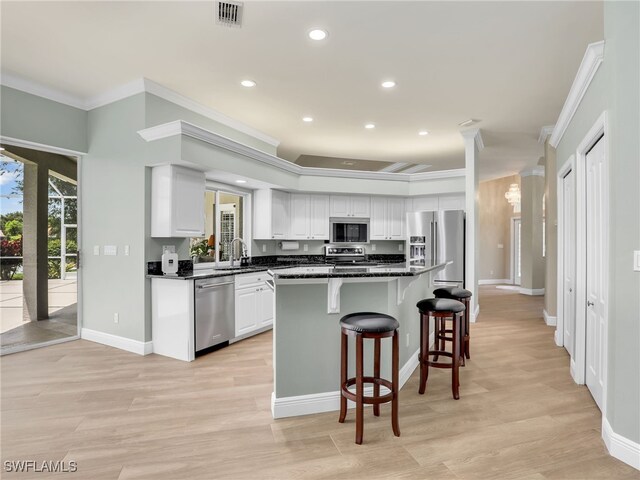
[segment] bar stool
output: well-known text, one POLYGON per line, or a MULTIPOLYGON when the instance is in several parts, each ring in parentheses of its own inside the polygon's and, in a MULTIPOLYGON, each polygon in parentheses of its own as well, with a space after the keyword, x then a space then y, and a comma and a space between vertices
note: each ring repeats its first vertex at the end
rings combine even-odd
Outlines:
POLYGON ((432 298, 422 300, 416 304, 420 312, 420 326, 421 338, 419 363, 420 361, 420 380, 419 393, 424 394, 426 387, 429 366, 440 368, 452 368, 452 391, 454 399, 459 399, 459 369, 461 353, 461 340, 460 331, 463 313, 465 309, 464 304, 456 300, 439 298, 432 298), (436 350, 429 351, 429 319, 434 318, 436 326, 440 318, 452 318, 452 335, 451 339, 453 346, 452 353, 439 349, 437 339, 435 345, 436 350), (451 357, 451 363, 437 362, 438 356, 451 357), (435 356, 433 361, 429 360, 429 356, 435 356))
POLYGON ((465 364, 464 357, 470 360, 470 332, 469 309, 469 304, 472 293, 465 289, 457 287, 447 286, 436 289, 433 293, 436 298, 448 298, 462 302, 465 306, 465 310, 463 326, 463 332, 462 334, 464 339, 463 350, 464 355, 463 358, 463 365, 465 364))
POLYGON ((380 415, 380 404, 391 401, 392 405, 391 419, 394 436, 401 436, 398 421, 399 352, 399 322, 389 315, 370 312, 359 312, 344 316, 340 321, 341 331, 341 398, 339 422, 343 424, 347 413, 347 399, 354 401, 356 405, 356 431, 355 444, 362 444, 363 434, 363 408, 365 404, 372 404, 375 417, 380 415), (380 378, 380 354, 381 338, 392 337, 392 381, 380 378), (363 339, 374 339, 374 370, 373 377, 364 376, 363 357, 363 339), (356 376, 348 379, 348 336, 355 336, 356 348, 356 376), (373 383, 373 396, 364 396, 364 383, 373 383), (380 385, 389 388, 390 394, 380 395, 380 385), (355 394, 347 388, 356 385, 355 394))

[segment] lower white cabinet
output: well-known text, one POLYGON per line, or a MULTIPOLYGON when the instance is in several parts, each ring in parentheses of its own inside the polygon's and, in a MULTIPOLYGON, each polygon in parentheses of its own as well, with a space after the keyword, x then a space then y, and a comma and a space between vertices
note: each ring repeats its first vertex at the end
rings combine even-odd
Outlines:
POLYGON ((266 273, 254 274, 238 275, 236 278, 235 301, 235 337, 243 336, 256 330, 272 325, 274 318, 274 293, 265 280, 266 273))

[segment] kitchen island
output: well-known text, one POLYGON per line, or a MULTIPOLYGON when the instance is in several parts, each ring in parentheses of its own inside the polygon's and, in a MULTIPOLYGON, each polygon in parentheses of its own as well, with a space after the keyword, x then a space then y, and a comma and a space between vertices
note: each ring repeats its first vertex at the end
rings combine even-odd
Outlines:
MULTIPOLYGON (((400 322, 400 387, 409 378, 418 364, 420 332, 416 302, 432 294, 434 274, 446 267, 445 263, 428 267, 411 267, 401 264, 370 267, 350 266, 335 267, 315 266, 270 270, 275 286, 274 357, 274 391, 272 395, 272 415, 278 418, 339 410, 340 358, 340 334, 339 319, 344 315, 355 312, 373 311, 393 315, 400 322)), ((390 378, 391 352, 390 342, 382 341, 381 373, 384 378, 390 378)), ((365 342, 365 375, 372 375, 373 342, 365 342)), ((349 362, 349 372, 355 371, 352 357, 349 362)))

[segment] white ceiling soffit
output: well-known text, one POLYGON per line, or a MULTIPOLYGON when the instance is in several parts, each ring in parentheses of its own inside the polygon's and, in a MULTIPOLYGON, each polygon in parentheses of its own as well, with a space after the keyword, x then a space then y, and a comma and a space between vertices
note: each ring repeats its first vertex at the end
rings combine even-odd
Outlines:
POLYGON ((141 78, 89 98, 83 98, 53 89, 8 72, 2 72, 0 79, 2 85, 29 93, 84 110, 91 110, 129 97, 144 92, 150 93, 182 107, 186 108, 205 117, 244 133, 275 147, 279 145, 279 141, 241 122, 203 105, 172 90, 148 79, 141 78))
POLYGON ((409 163, 396 162, 386 167, 379 170, 379 171, 384 172, 396 172, 400 170, 401 170, 409 165, 409 163))
MULTIPOLYGON (((432 172, 415 173, 411 174, 376 171, 365 171, 319 168, 315 167, 303 167, 257 149, 181 120, 171 122, 141 130, 137 132, 145 141, 149 142, 177 135, 184 135, 233 152, 283 170, 300 175, 383 180, 396 181, 422 181, 431 179, 450 178, 465 176, 465 169, 460 169, 432 172)), ((477 137, 481 138, 478 130, 477 137)))
POLYGON ((580 104, 604 57, 604 41, 589 44, 587 48, 566 100, 557 121, 549 142, 556 149, 580 104))

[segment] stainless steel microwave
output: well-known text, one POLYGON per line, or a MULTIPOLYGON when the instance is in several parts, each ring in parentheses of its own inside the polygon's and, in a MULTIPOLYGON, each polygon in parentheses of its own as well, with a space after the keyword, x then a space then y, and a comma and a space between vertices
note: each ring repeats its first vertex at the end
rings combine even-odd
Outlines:
POLYGON ((330 218, 330 239, 331 243, 369 243, 369 219, 339 218, 330 218))

